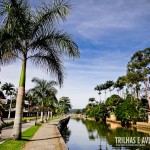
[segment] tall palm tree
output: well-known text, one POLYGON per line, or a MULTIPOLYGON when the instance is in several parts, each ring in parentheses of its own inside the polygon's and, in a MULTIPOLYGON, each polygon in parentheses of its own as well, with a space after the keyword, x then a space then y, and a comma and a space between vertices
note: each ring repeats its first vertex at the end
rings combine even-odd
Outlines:
POLYGON ((8 118, 9 120, 11 112, 12 100, 12 96, 15 90, 14 87, 15 86, 11 83, 7 83, 6 81, 6 83, 2 85, 1 89, 6 92, 4 93, 8 96, 10 96, 10 106, 9 109, 8 118))
POLYGON ((34 109, 33 105, 32 105, 35 101, 35 99, 33 91, 30 89, 26 91, 25 96, 25 100, 29 101, 28 102, 28 113, 29 111, 28 116, 30 116, 31 108, 34 109))
POLYGON ((109 81, 105 81, 107 82, 105 83, 108 90, 109 88, 110 94, 111 97, 111 91, 112 91, 111 87, 113 87, 114 83, 112 80, 107 80, 109 81))
POLYGON ((93 89, 99 92, 98 93, 100 97, 100 102, 98 103, 101 103, 101 93, 102 89, 100 85, 98 85, 93 89))
POLYGON ((72 108, 69 97, 61 97, 59 100, 59 105, 61 109, 62 113, 66 114, 67 113, 68 113, 71 108, 72 108))
POLYGON ((78 47, 69 34, 58 29, 59 21, 65 21, 66 17, 69 13, 71 8, 69 1, 61 0, 53 0, 50 4, 46 4, 42 3, 37 9, 32 9, 28 1, 26 0, 0 0, 0 18, 1 22, 0 33, 0 64, 5 65, 9 63, 15 62, 18 58, 22 63, 22 68, 20 78, 17 98, 15 119, 14 123, 13 136, 14 139, 21 139, 21 124, 23 107, 23 103, 25 95, 25 87, 27 62, 30 60, 34 65, 43 69, 53 75, 58 79, 60 86, 63 82, 63 72, 64 68, 62 63, 64 54, 72 58, 76 58, 79 57, 79 52, 78 47))
POLYGON ((35 98, 36 96, 39 100, 40 103, 41 101, 41 121, 43 122, 44 104, 47 103, 48 99, 49 101, 52 96, 53 96, 54 90, 56 94, 56 90, 57 91, 53 86, 57 85, 58 83, 54 81, 48 81, 43 79, 35 78, 35 76, 32 80, 33 83, 35 83, 35 87, 31 90, 34 92, 35 98))
MULTIPOLYGON (((119 91, 120 91, 124 89, 124 85, 125 86, 127 81, 126 80, 126 76, 120 76, 120 78, 119 76, 117 80, 114 84, 114 88, 117 88, 118 94, 119 96, 119 91)), ((120 96, 121 96, 121 95, 120 94, 120 96)))
POLYGON ((46 105, 48 112, 47 120, 51 117, 52 119, 53 114, 55 111, 58 104, 58 101, 56 96, 57 92, 58 91, 54 88, 52 88, 48 91, 47 96, 49 97, 47 97, 45 105, 46 105))

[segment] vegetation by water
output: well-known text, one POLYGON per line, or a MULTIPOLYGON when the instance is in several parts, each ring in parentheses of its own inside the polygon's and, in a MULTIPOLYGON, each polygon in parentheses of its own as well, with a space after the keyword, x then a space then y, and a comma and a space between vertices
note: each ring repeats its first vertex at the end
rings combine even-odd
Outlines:
POLYGON ((115 82, 111 80, 106 81, 104 84, 97 85, 94 90, 98 91, 98 93, 100 96, 100 100, 99 102, 94 99, 96 98, 89 98, 89 103, 83 111, 83 113, 89 116, 90 117, 95 117, 95 119, 100 118, 104 121, 105 121, 108 116, 113 113, 116 115, 117 119, 121 121, 123 124, 127 124, 131 121, 135 122, 139 121, 143 121, 147 122, 148 121, 148 117, 147 113, 150 108, 150 101, 148 97, 149 93, 148 85, 149 80, 148 76, 150 72, 148 67, 150 62, 149 56, 150 54, 150 48, 148 48, 141 51, 137 51, 131 58, 127 66, 127 71, 126 75, 122 76, 119 77, 116 82, 115 82), (102 102, 101 96, 103 90, 105 94, 105 98, 102 102), (118 94, 111 95, 111 92, 115 89, 117 90, 118 94), (106 96, 108 89, 110 93, 110 95, 106 100, 106 96))
POLYGON ((111 115, 111 114, 115 114, 118 120, 122 122, 123 125, 129 125, 131 121, 135 123, 138 121, 147 122, 148 120, 148 114, 150 107, 149 90, 148 85, 150 81, 149 77, 150 71, 149 67, 150 61, 150 48, 146 48, 146 49, 138 51, 132 56, 130 61, 128 62, 126 75, 118 77, 117 81, 115 81, 109 80, 104 83, 97 85, 94 90, 98 91, 99 97, 100 95, 100 100, 97 101, 94 97, 90 98, 89 97, 89 102, 82 112, 76 111, 76 113, 82 113, 86 115, 86 116, 93 117, 97 120, 101 119, 105 122, 107 117, 111 115), (104 90, 105 97, 102 101, 101 95, 103 92, 104 90), (110 95, 114 89, 118 93, 116 94, 110 95), (106 94, 108 93, 109 90, 109 94, 108 98, 106 98, 106 94))

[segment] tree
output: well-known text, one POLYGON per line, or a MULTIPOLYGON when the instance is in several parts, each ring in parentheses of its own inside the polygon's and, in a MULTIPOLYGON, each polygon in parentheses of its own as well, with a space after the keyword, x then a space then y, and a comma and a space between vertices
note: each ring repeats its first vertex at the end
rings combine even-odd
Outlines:
MULTIPOLYGON (((101 84, 95 88, 95 90, 102 91, 104 90, 105 92, 105 101, 106 99, 106 92, 107 88, 106 84, 101 84)), ((100 93, 101 95, 101 92, 100 93)))
POLYGON ((119 76, 117 80, 114 84, 114 88, 117 88, 118 94, 119 92, 119 91, 123 89, 126 84, 127 81, 126 76, 120 76, 120 78, 119 76))
POLYGON ((122 101, 123 103, 123 99, 118 95, 115 94, 110 97, 108 98, 107 99, 105 103, 108 108, 108 110, 111 110, 109 111, 114 112, 117 105, 119 105, 122 101))
POLYGON ((25 96, 25 100, 28 101, 28 112, 29 112, 28 116, 30 116, 31 108, 32 110, 35 109, 33 105, 34 102, 36 101, 37 102, 33 92, 30 88, 29 90, 26 91, 25 96))
POLYGON ((102 87, 99 85, 98 85, 93 89, 99 92, 98 93, 100 96, 100 104, 101 102, 101 95, 102 87))
POLYGON ((95 98, 91 97, 93 98, 89 98, 89 102, 92 104, 92 108, 94 105, 95 100, 96 102, 95 98))
POLYGON ((139 84, 143 82, 145 87, 145 95, 147 99, 149 102, 149 109, 150 107, 150 101, 148 97, 148 86, 147 88, 148 75, 150 74, 150 70, 149 66, 150 62, 150 48, 145 48, 147 49, 137 51, 137 52, 132 55, 134 56, 132 56, 130 61, 128 63, 127 67, 127 71, 128 79, 130 83, 135 84, 135 88, 137 96, 138 97, 140 89, 141 84, 139 84))
POLYGON ((38 100, 41 104, 41 121, 43 122, 44 104, 50 99, 50 96, 54 96, 51 94, 54 93, 53 90, 54 92, 55 90, 55 94, 57 90, 52 86, 54 86, 58 84, 57 82, 53 81, 48 81, 43 79, 35 78, 35 76, 32 80, 33 83, 35 83, 35 86, 32 90, 36 98, 38 98, 38 100))
POLYGON ((113 81, 109 80, 108 81, 107 80, 105 84, 107 88, 108 90, 109 88, 110 93, 110 97, 111 95, 111 91, 112 91, 111 87, 113 87, 114 83, 113 81))
POLYGON ((12 104, 12 96, 15 90, 14 87, 15 86, 11 83, 7 83, 6 81, 6 83, 2 85, 1 89, 6 92, 4 93, 8 96, 10 96, 10 104, 9 109, 8 118, 9 120, 11 112, 12 104))
POLYGON ((119 105, 117 106, 115 110, 115 114, 118 120, 120 120, 124 125, 124 122, 127 126, 128 125, 130 121, 136 122, 138 118, 138 114, 139 115, 137 110, 136 108, 136 104, 134 100, 134 97, 132 95, 128 95, 124 101, 119 105))
POLYGON ((91 114, 88 116, 93 117, 95 117, 96 120, 99 120, 100 117, 102 120, 102 121, 106 122, 106 117, 108 117, 108 113, 107 108, 105 104, 106 103, 102 103, 96 106, 92 109, 91 110, 89 114, 91 114))
POLYGON ((69 1, 61 0, 58 1, 56 0, 53 1, 49 4, 42 3, 38 8, 33 10, 30 5, 28 1, 24 0, 5 0, 0 2, 1 21, 0 34, 0 64, 5 65, 14 62, 18 59, 20 59, 22 63, 22 67, 19 84, 16 106, 16 113, 14 122, 13 137, 15 139, 21 139, 21 132, 23 104, 24 99, 25 95, 25 87, 27 62, 30 60, 34 65, 43 69, 56 77, 62 86, 63 80, 63 76, 64 76, 63 72, 64 68, 62 62, 62 58, 64 54, 68 55, 70 57, 75 58, 79 57, 79 51, 77 46, 71 37, 65 32, 59 30, 58 25, 61 20, 65 21, 67 16, 70 11, 70 5, 69 1))
POLYGON ((72 108, 69 97, 61 97, 59 100, 59 105, 61 109, 62 113, 66 114, 67 113, 68 113, 71 108, 72 108))
POLYGON ((58 104, 58 100, 56 96, 57 92, 57 91, 54 87, 53 89, 51 88, 52 89, 48 90, 47 94, 47 98, 45 99, 46 101, 45 100, 45 105, 47 109, 48 113, 47 120, 51 117, 52 118, 54 113, 56 113, 57 106, 58 104))

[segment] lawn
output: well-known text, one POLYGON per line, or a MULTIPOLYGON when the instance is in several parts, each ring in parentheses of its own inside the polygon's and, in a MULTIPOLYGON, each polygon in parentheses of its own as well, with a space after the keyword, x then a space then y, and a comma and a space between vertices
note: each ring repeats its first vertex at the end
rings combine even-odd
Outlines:
POLYGON ((5 143, 0 144, 0 150, 21 150, 26 143, 27 142, 32 138, 41 125, 42 124, 38 124, 35 126, 33 126, 28 129, 22 133, 22 139, 20 140, 13 140, 9 139, 4 142, 5 143))

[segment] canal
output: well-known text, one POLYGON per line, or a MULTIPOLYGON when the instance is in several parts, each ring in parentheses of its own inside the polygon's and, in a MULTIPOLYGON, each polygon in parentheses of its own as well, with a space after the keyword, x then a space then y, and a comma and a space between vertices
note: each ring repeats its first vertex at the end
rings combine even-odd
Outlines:
POLYGON ((89 120, 74 119, 70 119, 69 124, 65 127, 61 133, 69 149, 70 150, 115 150, 119 149, 124 150, 131 149, 136 150, 150 150, 150 138, 150 134, 146 133, 139 132, 135 129, 124 128, 117 124, 106 124, 89 120), (120 138, 120 141, 117 140, 120 138))

